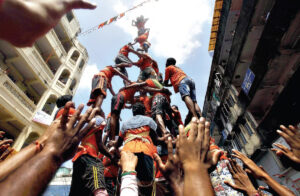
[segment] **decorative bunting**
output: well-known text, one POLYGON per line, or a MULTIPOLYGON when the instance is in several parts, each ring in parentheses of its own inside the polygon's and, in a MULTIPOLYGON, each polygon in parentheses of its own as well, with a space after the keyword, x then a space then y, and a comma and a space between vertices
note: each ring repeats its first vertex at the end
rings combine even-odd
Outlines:
MULTIPOLYGON (((110 24, 125 16, 125 13, 135 9, 142 6, 146 3, 153 1, 151 0, 146 0, 141 3, 135 6, 120 14, 116 16, 111 18, 108 20, 104 22, 103 22, 97 26, 99 30, 101 28, 102 28, 106 25, 110 24)), ((90 33, 95 30, 97 29, 94 27, 89 29, 84 32, 83 32, 78 35, 85 35, 90 33)), ((157 1, 159 0, 154 0, 157 1)))

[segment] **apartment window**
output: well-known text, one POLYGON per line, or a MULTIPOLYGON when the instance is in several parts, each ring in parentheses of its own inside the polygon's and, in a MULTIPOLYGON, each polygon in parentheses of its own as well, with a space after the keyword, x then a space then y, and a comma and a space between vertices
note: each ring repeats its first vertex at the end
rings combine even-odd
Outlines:
POLYGON ((241 139, 241 140, 244 145, 247 144, 247 141, 243 133, 241 132, 240 131, 239 135, 241 139))
POLYGON ((74 62, 78 62, 77 61, 80 55, 78 51, 76 50, 75 50, 72 55, 71 58, 74 62))
POLYGON ((83 70, 82 69, 85 63, 84 59, 83 61, 82 59, 79 65, 79 70, 83 70))
POLYGON ((229 106, 232 107, 234 106, 235 102, 231 95, 229 95, 227 101, 229 106))
POLYGON ((239 146, 237 141, 235 140, 233 140, 232 143, 234 148, 235 148, 239 151, 241 151, 241 147, 239 146))
POLYGON ((74 16, 72 12, 71 11, 67 13, 66 16, 69 22, 71 22, 74 18, 74 16))
POLYGON ((55 95, 51 95, 46 102, 42 110, 48 114, 51 115, 56 105, 56 103, 57 97, 55 95))
POLYGON ((247 132, 250 136, 254 133, 253 132, 251 128, 247 122, 246 122, 244 126, 247 132))
POLYGON ((238 137, 234 137, 236 138, 234 140, 236 144, 239 149, 239 152, 242 148, 242 145, 239 140, 238 137))
POLYGON ((59 82, 60 81, 64 84, 66 84, 68 80, 70 75, 70 70, 69 72, 66 68, 62 73, 59 78, 59 82))
POLYGON ((73 90, 77 83, 76 79, 73 79, 69 88, 71 90, 73 90))

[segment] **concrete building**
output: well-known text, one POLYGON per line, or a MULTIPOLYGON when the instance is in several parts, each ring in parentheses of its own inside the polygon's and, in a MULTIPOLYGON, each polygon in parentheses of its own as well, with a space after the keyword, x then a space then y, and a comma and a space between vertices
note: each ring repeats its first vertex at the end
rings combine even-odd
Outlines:
POLYGON ((17 48, 0 39, 0 123, 0 130, 4 130, 6 133, 5 137, 10 138, 15 140, 13 147, 18 150, 32 142, 41 135, 49 123, 54 117, 55 111, 57 110, 55 102, 59 96, 67 94, 74 95, 78 86, 83 71, 89 58, 86 50, 79 42, 76 37, 80 31, 79 21, 74 17, 73 12, 68 12, 55 27, 44 36, 36 41, 33 47, 23 48, 17 48))
MULTIPOLYGON (((233 148, 241 151, 263 166, 268 173, 281 183, 292 189, 296 194, 300 195, 300 173, 286 166, 270 149, 275 141, 286 145, 276 132, 280 125, 298 124, 300 119, 300 95, 299 91, 300 77, 299 67, 300 63, 299 43, 300 31, 300 7, 299 2, 288 0, 266 0, 262 1, 242 0, 221 1, 217 0, 209 49, 213 51, 213 58, 203 111, 204 115, 212 121, 211 132, 222 147, 230 152, 233 148)), ((258 180, 258 184, 263 183, 258 180)))

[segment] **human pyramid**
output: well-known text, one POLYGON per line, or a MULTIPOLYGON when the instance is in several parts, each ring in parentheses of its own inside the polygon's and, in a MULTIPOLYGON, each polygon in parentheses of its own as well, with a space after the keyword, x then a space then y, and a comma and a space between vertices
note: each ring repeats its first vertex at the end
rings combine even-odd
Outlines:
POLYGON ((163 177, 159 170, 155 168, 154 155, 156 153, 166 160, 167 152, 167 146, 165 142, 168 137, 176 138, 178 134, 178 127, 182 122, 180 113, 176 105, 170 106, 172 92, 163 86, 173 86, 176 93, 180 92, 182 99, 186 104, 190 112, 185 121, 186 126, 191 121, 192 117, 199 119, 201 112, 196 100, 195 85, 194 81, 185 74, 179 67, 175 66, 176 62, 175 58, 168 58, 166 63, 165 78, 163 82, 163 77, 158 68, 157 62, 153 59, 147 53, 151 44, 148 41, 150 29, 144 27, 147 20, 142 15, 131 23, 138 29, 138 35, 133 44, 129 43, 121 48, 116 58, 114 66, 107 66, 92 78, 92 89, 88 105, 99 109, 97 130, 92 130, 83 139, 79 150, 73 159, 74 165, 74 170, 70 195, 77 195, 79 192, 86 193, 85 187, 94 187, 91 191, 99 190, 103 189, 108 191, 110 195, 114 195, 117 189, 118 166, 116 164, 116 150, 124 143, 122 151, 134 153, 138 158, 138 162, 136 168, 137 177, 140 187, 140 191, 147 195, 152 194, 153 190, 153 183, 155 178, 159 179, 163 177), (101 107, 107 93, 108 88, 113 96, 111 102, 111 110, 105 123, 104 119, 104 113, 101 107), (123 123, 120 131, 120 117, 121 111, 125 108, 132 108, 134 117, 123 123), (141 69, 136 82, 132 82, 128 77, 126 69, 134 65, 141 69), (123 80, 125 86, 115 93, 110 82, 114 76, 120 76, 123 80), (130 52, 140 57, 137 62, 133 62, 128 58, 130 52), (139 42, 139 47, 136 51, 132 46, 139 42), (105 176, 105 182, 101 180, 100 176, 105 176), (82 172, 83 168, 87 168, 87 172, 82 172), (95 181, 95 175, 100 177, 95 181), (102 138, 102 132, 105 132, 103 139, 102 138), (102 167, 101 159, 104 164, 104 168, 102 167), (172 84, 167 84, 170 79, 172 84), (139 92, 139 97, 135 95, 139 92), (96 170, 88 169, 92 167, 96 170))

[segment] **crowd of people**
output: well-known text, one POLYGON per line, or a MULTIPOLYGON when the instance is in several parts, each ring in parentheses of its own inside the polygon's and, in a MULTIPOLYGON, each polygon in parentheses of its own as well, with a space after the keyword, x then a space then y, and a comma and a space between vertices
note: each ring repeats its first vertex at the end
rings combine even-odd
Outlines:
MULTIPOLYGON (((150 30, 143 27, 147 19, 139 18, 132 24, 138 28, 138 36, 134 41, 140 43, 140 47, 137 51, 133 47, 134 43, 130 43, 121 48, 115 60, 115 65, 105 67, 93 77, 90 98, 87 104, 89 108, 82 114, 85 105, 81 104, 76 108, 71 95, 64 95, 57 100, 58 110, 52 123, 36 141, 17 152, 11 146, 12 140, 4 138, 5 132, 0 132, 0 181, 0 195, 27 196, 41 195, 45 190, 59 167, 66 161, 72 159, 73 163, 72 182, 69 195, 119 195, 123 196, 152 195, 206 195, 247 195, 251 196, 272 194, 286 196, 295 194, 290 190, 276 181, 261 167, 256 165, 252 160, 242 153, 233 149, 231 155, 221 149, 210 135, 210 126, 209 119, 202 117, 201 110, 197 103, 195 83, 184 71, 177 66, 175 58, 167 58, 165 66, 165 76, 160 72, 156 61, 147 54, 150 44, 147 40, 150 30), (171 94, 168 87, 173 86, 175 94, 179 92, 182 99, 189 111, 183 124, 179 108, 175 105, 171 105, 171 94), (108 88, 112 95, 110 113, 106 116, 102 109, 102 105, 107 95, 108 88), (115 93, 110 82, 114 76, 120 76, 124 82, 124 86, 115 93), (128 78, 127 69, 135 65, 141 70, 138 78, 133 82, 128 78), (120 126, 120 117, 121 111, 126 108, 132 110, 132 117, 128 118, 120 126), (269 187, 258 187, 252 182, 253 178, 264 181, 269 187), (139 57, 139 62, 132 62, 128 56, 131 52, 139 57)), ((39 37, 43 35, 55 25, 63 14, 74 8, 84 8, 93 9, 95 6, 83 0, 47 0, 43 1, 27 0, 0 0, 0 26, 7 26, 6 32, 0 30, 0 38, 18 46, 29 46, 39 37)), ((277 147, 272 149, 283 161, 296 170, 300 170, 300 132, 297 126, 287 126, 281 125, 277 132, 289 144, 290 149, 280 144, 273 144, 277 147)))

